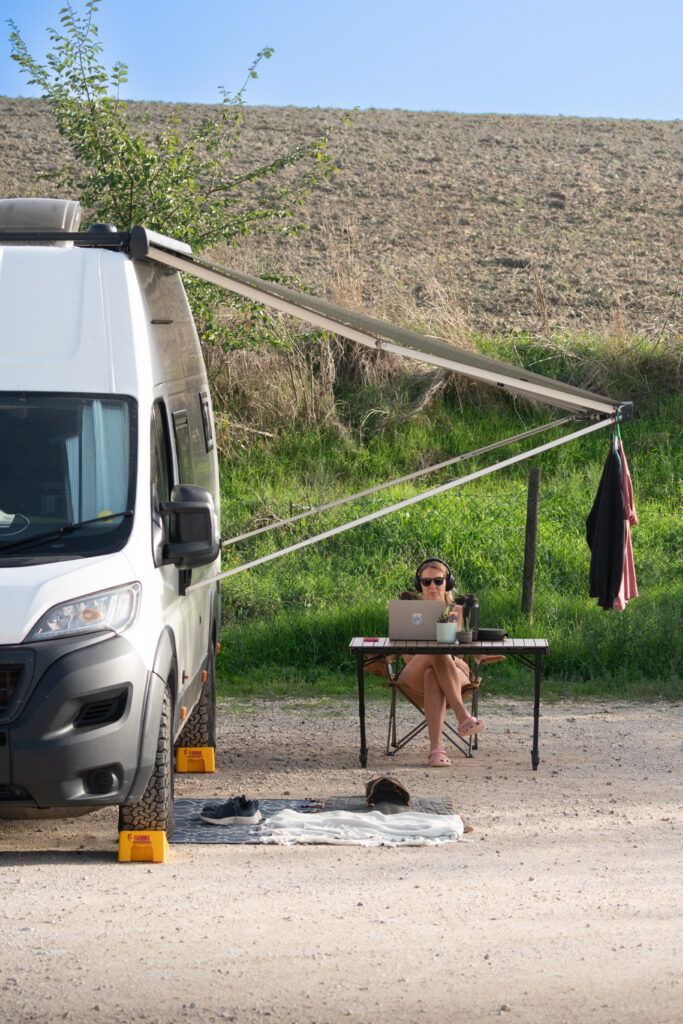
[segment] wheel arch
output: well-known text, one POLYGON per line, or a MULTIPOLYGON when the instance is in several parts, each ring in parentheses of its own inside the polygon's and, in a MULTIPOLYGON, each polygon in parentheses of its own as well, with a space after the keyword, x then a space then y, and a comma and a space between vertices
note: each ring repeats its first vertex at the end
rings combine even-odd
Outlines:
POLYGON ((152 673, 162 679, 168 686, 173 706, 176 707, 178 696, 178 684, 177 653, 175 636, 170 627, 166 626, 160 636, 155 654, 152 673))
POLYGON ((209 638, 213 645, 215 651, 219 636, 221 624, 221 596, 220 583, 211 589, 210 608, 210 617, 209 638))
POLYGON ((167 626, 160 635, 155 654, 152 669, 149 674, 140 731, 140 739, 137 771, 125 800, 126 803, 136 802, 142 795, 149 781, 153 769, 160 722, 162 711, 164 689, 168 689, 172 711, 177 704, 178 688, 177 655, 174 634, 167 626))

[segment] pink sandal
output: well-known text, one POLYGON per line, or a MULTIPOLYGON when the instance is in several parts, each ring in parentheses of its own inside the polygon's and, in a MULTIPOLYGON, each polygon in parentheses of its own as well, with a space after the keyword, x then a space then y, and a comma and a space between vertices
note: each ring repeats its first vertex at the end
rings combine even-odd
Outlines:
POLYGON ((486 729, 486 725, 484 721, 469 715, 458 727, 458 735, 462 738, 467 738, 471 736, 482 732, 486 729))
POLYGON ((451 766, 452 763, 443 749, 435 749, 429 752, 429 767, 444 767, 451 766))

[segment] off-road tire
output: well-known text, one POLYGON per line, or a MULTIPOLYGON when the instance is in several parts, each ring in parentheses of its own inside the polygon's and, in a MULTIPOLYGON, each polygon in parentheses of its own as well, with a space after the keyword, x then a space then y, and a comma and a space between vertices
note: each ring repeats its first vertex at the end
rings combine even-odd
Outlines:
POLYGON ((140 800, 134 804, 124 804, 119 807, 119 831, 144 830, 163 830, 170 840, 174 830, 173 796, 174 792, 173 780, 174 771, 172 731, 172 703, 168 687, 164 688, 156 754, 154 766, 149 782, 140 800))
POLYGON ((206 669, 207 677, 203 685, 199 699, 192 712, 188 718, 176 743, 176 747, 216 747, 216 698, 215 665, 215 648, 212 642, 209 650, 206 669))

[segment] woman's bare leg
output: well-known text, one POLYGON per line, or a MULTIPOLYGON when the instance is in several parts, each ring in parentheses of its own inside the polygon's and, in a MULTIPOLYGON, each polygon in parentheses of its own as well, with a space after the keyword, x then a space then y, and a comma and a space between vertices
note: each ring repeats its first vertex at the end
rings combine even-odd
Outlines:
POLYGON ((447 703, 443 693, 438 684, 436 676, 431 667, 424 674, 424 711, 430 743, 430 751, 441 748, 447 703))
POLYGON ((400 687, 424 710, 431 750, 440 748, 446 712, 446 701, 427 658, 419 655, 409 657, 400 674, 400 687))
POLYGON ((425 684, 425 677, 428 670, 432 669, 439 688, 447 703, 453 710, 460 725, 470 717, 469 713, 465 707, 461 695, 462 687, 468 682, 468 678, 449 655, 415 655, 401 672, 401 683, 409 688, 422 693, 427 697, 427 688, 425 684))
POLYGON ((454 662, 450 656, 434 656, 434 669, 438 684, 444 695, 447 703, 453 710, 459 725, 471 717, 462 700, 462 688, 469 681, 467 676, 454 662))

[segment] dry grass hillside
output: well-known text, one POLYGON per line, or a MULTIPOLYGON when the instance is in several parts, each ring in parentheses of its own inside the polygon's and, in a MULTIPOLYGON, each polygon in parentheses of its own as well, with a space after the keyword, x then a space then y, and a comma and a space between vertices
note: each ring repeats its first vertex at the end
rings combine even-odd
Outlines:
MULTIPOLYGON (((683 335, 680 299, 683 123, 369 110, 353 115, 353 126, 335 132, 330 147, 340 171, 331 183, 310 194, 303 212, 310 229, 297 238, 256 236, 219 258, 245 269, 293 275, 314 292, 348 305, 362 304, 377 314, 410 321, 457 340, 474 331, 524 330, 548 334, 551 330, 594 331, 624 339, 638 333, 654 341, 683 335)), ((43 100, 0 98, 0 196, 48 195, 55 187, 38 175, 57 166, 66 154, 43 100)), ((340 119, 340 111, 315 109, 247 107, 239 166, 260 165, 340 119)), ((149 111, 152 126, 160 125, 171 107, 156 103, 129 105, 135 113, 149 111)), ((183 104, 181 119, 198 120, 211 108, 183 104)))

